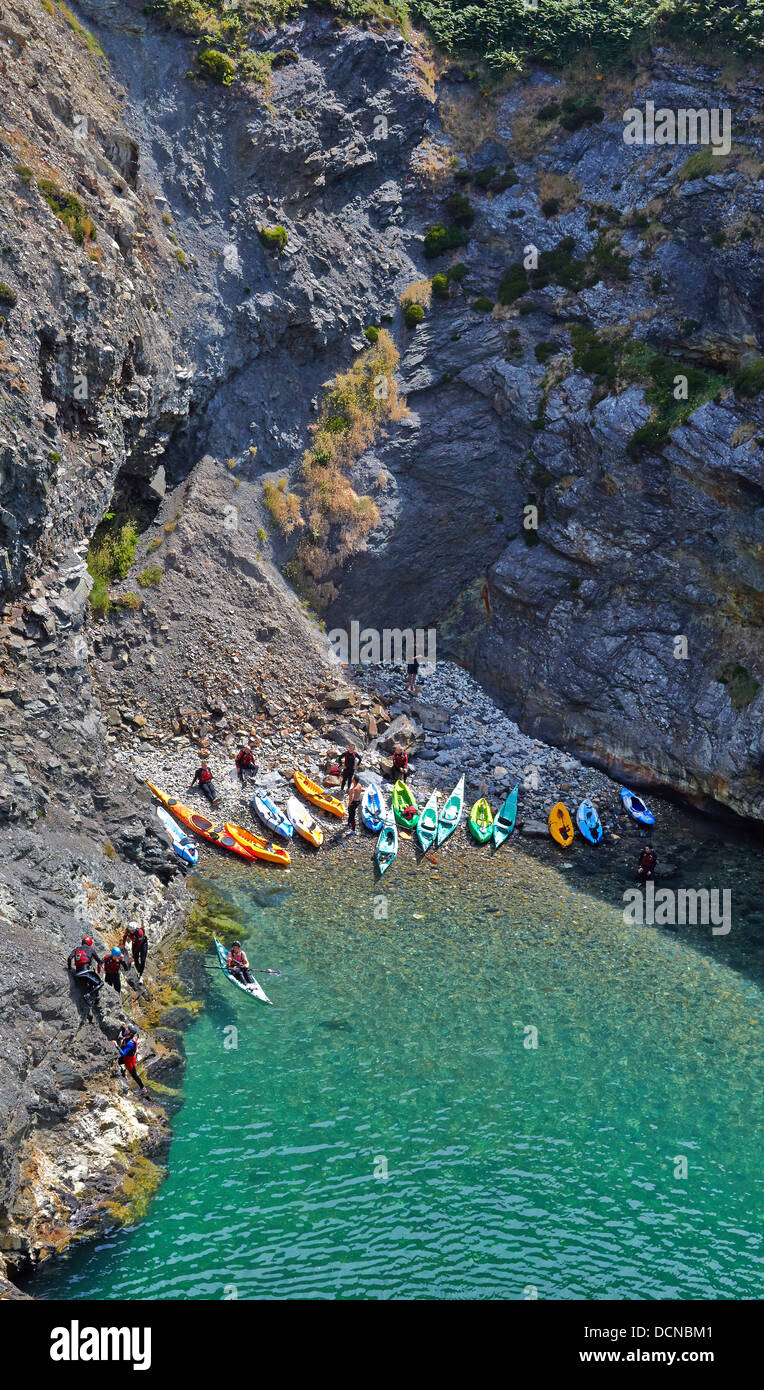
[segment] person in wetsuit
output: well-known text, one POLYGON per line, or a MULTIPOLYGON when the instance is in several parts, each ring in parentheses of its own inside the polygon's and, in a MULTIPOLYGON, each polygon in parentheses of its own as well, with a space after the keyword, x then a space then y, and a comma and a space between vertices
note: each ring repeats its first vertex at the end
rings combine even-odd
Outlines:
POLYGON ((121 993, 121 977, 123 970, 126 974, 129 969, 129 963, 119 947, 114 947, 109 954, 103 959, 104 981, 117 991, 121 993))
POLYGON ((210 802, 213 805, 217 804, 218 797, 211 773, 206 760, 202 760, 201 765, 194 774, 191 784, 192 789, 197 783, 201 792, 210 802))
POLYGON ((358 809, 363 797, 363 787, 357 775, 354 774, 348 797, 348 811, 349 833, 353 834, 357 834, 356 817, 358 809))
POLYGON ((240 748, 236 756, 235 763, 238 776, 241 783, 244 784, 246 772, 257 772, 257 767, 253 751, 250 745, 240 748))
POLYGON ((120 1061, 119 1065, 136 1083, 142 1093, 146 1093, 147 1089, 137 1070, 137 1028, 133 1023, 122 1027, 118 1040, 114 1040, 119 1053, 120 1061))
POLYGON ((88 1008, 88 1021, 92 1021, 92 1005, 103 984, 100 978, 101 959, 95 950, 92 937, 84 936, 80 945, 72 949, 67 961, 67 970, 74 970, 75 978, 82 988, 83 996, 88 1008))
POLYGON ((647 844, 643 850, 639 858, 637 872, 637 877, 640 882, 644 882, 654 879, 657 862, 657 857, 651 845, 647 844))
POLYGON ((355 772, 360 760, 356 753, 353 745, 351 745, 345 754, 342 763, 342 778, 340 790, 342 792, 351 786, 355 772))
POLYGON ((123 951, 128 942, 131 944, 133 960, 137 973, 141 977, 145 968, 149 945, 146 931, 138 922, 131 922, 125 930, 121 944, 123 951))
POLYGON ((242 983, 247 984, 253 984, 254 980, 246 954, 243 949, 240 942, 235 941, 229 950, 227 958, 227 968, 230 974, 242 983))

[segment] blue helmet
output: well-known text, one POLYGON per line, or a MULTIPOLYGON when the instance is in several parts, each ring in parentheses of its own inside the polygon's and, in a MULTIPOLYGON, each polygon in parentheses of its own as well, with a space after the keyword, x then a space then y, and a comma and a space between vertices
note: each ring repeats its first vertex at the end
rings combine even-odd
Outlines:
POLYGON ((111 953, 112 957, 117 957, 121 956, 121 952, 120 948, 115 946, 111 949, 111 953))

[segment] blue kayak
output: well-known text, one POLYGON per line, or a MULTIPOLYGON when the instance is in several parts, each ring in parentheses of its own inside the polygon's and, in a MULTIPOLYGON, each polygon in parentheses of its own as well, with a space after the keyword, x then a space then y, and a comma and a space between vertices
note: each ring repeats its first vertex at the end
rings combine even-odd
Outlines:
POLYGON ((629 814, 636 820, 645 825, 655 825, 655 817, 641 798, 625 787, 621 787, 620 794, 624 805, 629 814))
POLYGON ((507 839, 514 829, 517 811, 518 791, 518 784, 516 784, 499 811, 494 821, 493 830, 494 843, 497 848, 507 839))
POLYGON ((381 791, 375 783, 371 783, 366 787, 361 804, 361 815, 364 825, 370 830, 376 833, 380 832, 385 822, 386 812, 385 800, 381 791))
POLYGON ((580 803, 576 813, 576 819, 579 830, 583 837, 593 844, 599 843, 603 836, 603 829, 596 809, 590 800, 586 799, 580 803))
POLYGON ((198 847, 173 819, 163 807, 158 807, 156 813, 169 837, 173 851, 179 858, 193 867, 198 863, 198 847))
POLYGON ((286 815, 271 799, 255 791, 252 801, 255 813, 262 822, 271 832, 291 840, 293 836, 293 827, 286 815))

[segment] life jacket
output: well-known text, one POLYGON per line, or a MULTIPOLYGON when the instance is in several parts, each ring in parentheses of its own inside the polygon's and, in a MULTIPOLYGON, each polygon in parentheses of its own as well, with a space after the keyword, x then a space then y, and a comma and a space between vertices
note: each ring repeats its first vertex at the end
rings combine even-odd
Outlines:
POLYGON ((128 929, 128 935, 132 943, 140 943, 146 937, 146 933, 142 927, 138 926, 138 927, 128 929))
POLYGON ((237 951, 232 949, 230 954, 233 965, 237 965, 244 966, 244 955, 241 950, 237 951))
POLYGON ((121 967, 122 958, 109 955, 104 959, 104 970, 107 975, 118 975, 121 967))
POLYGON ((254 766, 254 757, 251 751, 247 749, 244 749, 239 752, 236 757, 236 766, 240 768, 245 768, 254 766))
POLYGON ((125 1041, 124 1047, 120 1047, 120 1053, 128 1067, 134 1066, 137 1058, 137 1045, 134 1038, 130 1038, 125 1041))
POLYGON ((348 750, 344 756, 343 765, 346 770, 349 768, 351 769, 355 766, 356 756, 354 752, 348 750))
POLYGON ((207 783, 212 781, 212 774, 209 768, 201 768, 198 777, 200 783, 207 783))
POLYGON ((91 949, 81 945, 74 950, 74 961, 77 969, 85 969, 90 966, 91 958, 91 949))
POLYGON ((412 819, 414 815, 414 810, 412 806, 409 805, 405 807, 404 806, 402 814, 408 820, 412 819))
POLYGON ((657 862, 657 857, 654 852, 644 852, 640 857, 639 866, 648 870, 653 870, 657 862))
POLYGON ((394 753, 393 758, 393 765, 398 770, 405 770, 407 766, 407 754, 403 751, 394 753))

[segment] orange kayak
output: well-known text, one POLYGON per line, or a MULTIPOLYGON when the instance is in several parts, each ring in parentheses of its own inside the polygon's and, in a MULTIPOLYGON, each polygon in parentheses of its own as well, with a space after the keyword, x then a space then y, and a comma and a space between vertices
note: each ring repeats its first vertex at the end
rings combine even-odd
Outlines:
POLYGON ((574 837, 574 829, 571 817, 565 805, 561 802, 556 804, 549 813, 548 822, 550 833, 555 840, 564 847, 571 845, 574 837))
POLYGON ((159 801, 184 825, 209 842, 223 849, 236 854, 248 862, 253 862, 255 856, 234 839, 222 825, 212 822, 208 818, 167 795, 146 779, 146 784, 159 801))
POLYGON ((225 831, 232 837, 255 858, 286 866, 291 862, 289 853, 281 847, 261 837, 234 823, 225 823, 225 831))
POLYGON ((296 769, 293 774, 295 784, 304 797, 323 811, 344 819, 347 813, 346 808, 342 801, 329 795, 324 789, 296 769))

